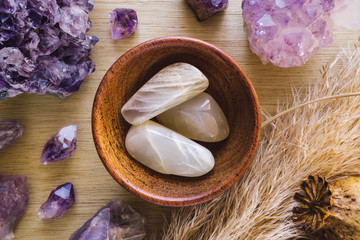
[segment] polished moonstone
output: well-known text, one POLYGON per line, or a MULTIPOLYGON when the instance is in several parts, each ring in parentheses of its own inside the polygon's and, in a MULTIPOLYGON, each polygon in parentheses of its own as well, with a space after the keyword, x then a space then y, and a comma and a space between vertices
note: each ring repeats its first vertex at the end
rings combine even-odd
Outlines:
POLYGON ((120 39, 128 37, 133 34, 136 30, 137 29, 138 21, 137 15, 135 10, 131 9, 119 8, 117 8, 111 12, 109 16, 110 24, 110 29, 112 34, 112 38, 115 39, 120 39))
POLYGON ((43 203, 38 211, 38 216, 44 221, 49 221, 62 217, 65 212, 75 203, 75 196, 74 189, 72 183, 66 183, 59 186, 52 191, 51 192, 47 200, 43 203))
POLYGON ((76 135, 77 129, 76 125, 71 125, 64 127, 57 131, 48 141, 45 145, 42 154, 41 158, 41 162, 45 165, 49 162, 53 162, 60 161, 71 156, 75 152, 76 148, 76 135))
POLYGON ((161 70, 137 91, 123 107, 121 110, 122 115, 125 119, 125 120, 134 125, 142 123, 173 107, 182 103, 202 92, 207 88, 209 84, 208 80, 202 72, 190 64, 184 63, 175 63, 161 70))
POLYGON ((286 67, 301 66, 311 58, 319 48, 327 47, 333 41, 332 36, 332 21, 329 17, 334 6, 334 0, 244 0, 242 4, 242 13, 251 49, 261 60, 265 64, 269 62, 281 67, 286 67))
POLYGON ((15 226, 24 215, 28 205, 29 198, 29 194, 28 190, 26 186, 27 176, 12 176, 0 175, 0 240, 10 240, 14 238, 13 230, 15 226))
POLYGON ((209 17, 215 13, 220 11, 228 7, 228 0, 186 0, 186 1, 196 14, 197 18, 201 21, 209 17))
POLYGON ((144 238, 146 234, 145 227, 145 219, 128 205, 124 202, 120 200, 113 200, 102 208, 90 219, 80 228, 72 234, 69 240, 140 240, 144 238))
POLYGON ((224 140, 229 134, 229 126, 225 115, 215 100, 208 94, 203 92, 191 99, 157 116, 157 119, 165 126, 189 138, 196 140, 207 142, 216 142, 224 140))
POLYGON ((159 124, 149 120, 139 125, 135 125, 131 127, 126 137, 125 142, 126 148, 130 155, 141 163, 154 170, 161 173, 189 177, 195 177, 203 175, 209 172, 214 166, 214 158, 209 150, 195 142, 159 124))
POLYGON ((0 151, 8 146, 21 136, 23 132, 23 127, 21 123, 16 121, 0 121, 0 151))

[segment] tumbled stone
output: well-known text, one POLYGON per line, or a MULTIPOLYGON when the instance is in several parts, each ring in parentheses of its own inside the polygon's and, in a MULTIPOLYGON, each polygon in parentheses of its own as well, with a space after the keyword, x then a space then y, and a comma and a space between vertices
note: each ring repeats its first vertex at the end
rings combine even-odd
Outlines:
POLYGON ((29 198, 29 194, 28 190, 26 186, 27 176, 18 176, 14 175, 12 176, 0 175, 0 240, 10 240, 14 238, 13 230, 15 226, 24 215, 28 205, 29 198))
POLYGON ((247 32, 251 50, 259 57, 264 64, 270 62, 280 67, 286 67, 301 66, 311 58, 319 48, 323 48, 329 45, 332 41, 332 21, 330 18, 330 13, 334 6, 334 0, 316 0, 312 1, 308 0, 244 0, 242 4, 242 14, 247 32))
POLYGON ((135 10, 131 9, 121 8, 117 8, 111 12, 109 16, 111 34, 113 39, 121 39, 126 38, 133 34, 136 30, 137 29, 138 21, 137 15, 135 10))
POLYGON ((70 125, 65 127, 64 127, 57 131, 48 141, 45 145, 42 154, 41 158, 41 162, 45 165, 50 162, 60 161, 71 156, 75 152, 76 148, 76 142, 77 125, 70 125))
POLYGON ((38 216, 44 221, 49 221, 62 217, 65 212, 75 203, 75 195, 73 185, 73 184, 69 182, 59 186, 53 190, 51 192, 48 198, 41 206, 38 211, 38 216))
POLYGON ((69 240, 140 240, 144 238, 146 234, 145 227, 145 219, 128 205, 124 202, 120 200, 111 200, 107 205, 102 208, 90 219, 80 228, 72 234, 69 240))
POLYGON ((228 7, 228 0, 186 0, 186 1, 193 10, 195 13, 199 21, 201 21, 209 17, 215 13, 225 9, 228 7))
POLYGON ((201 176, 209 172, 214 166, 214 158, 212 154, 209 150, 197 143, 159 124, 149 120, 139 125, 133 125, 127 134, 125 141, 125 145, 128 152, 132 157, 146 166, 158 172, 165 174, 169 174, 188 177, 194 177, 201 176))
POLYGON ((21 123, 17 121, 0 121, 0 151, 2 150, 11 144, 21 136, 23 132, 23 127, 21 123))
POLYGON ((202 72, 192 65, 185 63, 176 63, 164 68, 155 75, 132 96, 121 109, 121 113, 125 120, 134 125, 142 123, 173 107, 182 103, 190 99, 206 89, 209 84, 208 80, 202 72))
POLYGON ((191 99, 157 116, 157 120, 165 126, 189 138, 196 140, 207 142, 216 142, 224 140, 229 134, 229 126, 225 115, 215 100, 207 93, 203 92, 191 99))

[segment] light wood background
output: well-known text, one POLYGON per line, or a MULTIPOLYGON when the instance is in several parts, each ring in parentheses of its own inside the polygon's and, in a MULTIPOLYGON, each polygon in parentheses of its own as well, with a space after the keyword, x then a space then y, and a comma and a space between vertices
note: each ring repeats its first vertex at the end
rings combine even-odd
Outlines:
POLYGON ((342 49, 358 41, 359 33, 345 30, 337 30, 334 34, 334 42, 330 47, 321 50, 305 66, 288 69, 282 69, 269 65, 262 65, 258 58, 249 50, 247 39, 243 29, 241 10, 241 0, 230 0, 229 9, 202 22, 198 22, 193 13, 183 0, 131 0, 123 1, 95 0, 95 7, 90 15, 93 25, 90 33, 99 37, 100 41, 93 49, 92 58, 96 64, 96 71, 85 79, 79 91, 68 98, 63 100, 50 96, 40 96, 24 94, 17 97, 0 102, 0 120, 13 119, 21 121, 25 128, 23 136, 15 143, 0 153, 0 174, 23 174, 28 176, 28 186, 30 193, 30 201, 26 214, 15 229, 15 239, 28 239, 57 240, 66 239, 102 206, 112 199, 118 198, 126 201, 147 218, 147 229, 149 234, 159 228, 170 209, 154 205, 133 196, 120 187, 108 174, 99 159, 93 143, 91 131, 91 112, 93 100, 97 87, 106 71, 116 59, 133 46, 153 38, 165 36, 185 36, 197 38, 210 42, 231 55, 244 69, 248 74, 257 92, 262 109, 274 115, 278 103, 285 102, 291 95, 292 87, 307 86, 320 77, 319 68, 330 60, 342 49), (72 157, 61 162, 43 166, 40 162, 41 151, 46 141, 58 128, 70 124, 78 124, 78 149, 72 157), (53 188, 70 180, 74 184, 76 195, 76 203, 62 218, 50 223, 43 223, 37 216, 37 210, 53 188), (121 8, 133 8, 138 12, 139 24, 137 32, 128 39, 112 40, 108 25, 108 14, 116 7, 121 8))

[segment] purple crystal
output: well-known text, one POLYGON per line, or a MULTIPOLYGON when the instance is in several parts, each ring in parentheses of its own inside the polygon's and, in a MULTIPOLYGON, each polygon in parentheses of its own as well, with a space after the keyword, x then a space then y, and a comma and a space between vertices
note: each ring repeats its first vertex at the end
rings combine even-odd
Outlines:
POLYGON ((21 123, 16 121, 0 121, 0 151, 2 150, 11 144, 22 135, 23 131, 23 127, 21 123))
POLYGON ((113 200, 101 209, 79 229, 72 234, 69 240, 88 240, 92 239, 101 240, 119 240, 123 239, 140 240, 145 237, 145 219, 138 213, 125 203, 119 200, 113 200))
POLYGON ((109 16, 110 24, 110 29, 112 34, 112 38, 115 39, 122 39, 128 37, 134 33, 136 31, 138 23, 137 15, 135 10, 131 9, 119 8, 117 8, 111 12, 109 16))
POLYGON ((46 202, 43 203, 40 208, 38 212, 38 216, 44 221, 49 221, 62 217, 65 212, 75 203, 75 195, 74 191, 73 184, 69 182, 59 186, 52 191, 51 192, 46 202))
POLYGON ((334 0, 244 0, 242 4, 243 13, 243 17, 251 49, 260 58, 264 65, 269 61, 278 66, 283 67, 301 66, 313 56, 318 49, 328 46, 332 41, 332 34, 331 32, 332 22, 330 18, 330 13, 334 6, 334 0))
POLYGON ((360 1, 358 0, 335 0, 335 7, 332 12, 332 16, 331 16, 335 24, 335 25, 339 26, 343 28, 354 30, 360 30, 359 11, 360 13, 360 1))
POLYGON ((85 11, 85 10, 78 6, 73 6, 71 7, 66 7, 62 9, 62 17, 59 23, 61 29, 65 32, 69 34, 74 37, 77 37, 86 32, 86 30, 88 19, 88 15, 85 11))
POLYGON ((41 158, 41 162, 45 165, 50 162, 60 161, 71 156, 75 152, 76 148, 76 135, 77 129, 76 125, 69 125, 58 130, 48 141, 45 145, 42 154, 41 158))
POLYGON ((87 15, 93 8, 93 0, 0 0, 0 100, 15 96, 24 92, 40 94, 49 94, 64 98, 78 90, 84 78, 95 70, 95 64, 90 60, 91 48, 99 41, 97 37, 84 34, 92 27, 87 15))
POLYGON ((27 176, 10 176, 0 175, 0 239, 5 240, 10 240, 14 238, 13 229, 20 219, 22 218, 26 211, 29 199, 29 194, 28 190, 26 186, 27 176))
POLYGON ((192 8, 196 15, 199 21, 201 21, 209 17, 215 13, 225 9, 228 7, 228 0, 186 0, 186 1, 191 8, 192 8))

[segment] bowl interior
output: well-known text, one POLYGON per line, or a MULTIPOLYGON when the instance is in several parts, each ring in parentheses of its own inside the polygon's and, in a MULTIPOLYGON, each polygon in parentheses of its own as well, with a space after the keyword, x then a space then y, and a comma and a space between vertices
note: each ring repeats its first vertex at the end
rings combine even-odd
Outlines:
POLYGON ((103 78, 96 95, 93 108, 92 123, 95 144, 100 157, 109 172, 124 188, 146 200, 157 204, 169 206, 188 206, 205 202, 219 195, 232 186, 243 174, 253 158, 259 140, 260 122, 259 104, 254 90, 245 73, 233 59, 214 46, 196 39, 170 37, 151 40, 135 47, 127 52, 116 61, 103 78), (215 160, 215 168, 203 177, 191 178, 160 174, 146 167, 135 160, 128 154, 125 148, 125 138, 130 126, 121 115, 120 110, 132 95, 154 75, 163 68, 175 62, 184 62, 192 64, 203 72, 209 79, 209 87, 206 91, 216 100, 224 112, 228 120, 230 128, 230 135, 226 140, 216 143, 207 143, 199 142, 213 153, 215 160))

